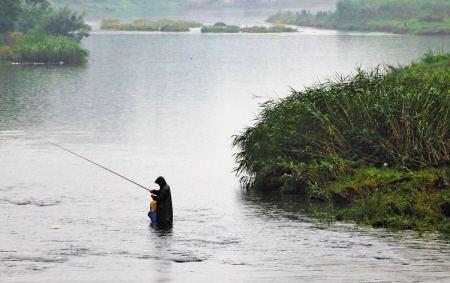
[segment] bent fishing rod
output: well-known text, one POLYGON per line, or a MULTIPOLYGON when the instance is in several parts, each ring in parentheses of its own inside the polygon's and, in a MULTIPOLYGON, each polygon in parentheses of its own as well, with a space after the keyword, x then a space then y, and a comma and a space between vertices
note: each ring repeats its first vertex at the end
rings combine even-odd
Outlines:
POLYGON ((36 137, 44 141, 61 149, 72 154, 89 162, 120 177, 144 189, 150 192, 151 192, 151 190, 140 184, 116 172, 104 166, 99 164, 68 149, 53 142, 47 140, 41 137, 36 137))

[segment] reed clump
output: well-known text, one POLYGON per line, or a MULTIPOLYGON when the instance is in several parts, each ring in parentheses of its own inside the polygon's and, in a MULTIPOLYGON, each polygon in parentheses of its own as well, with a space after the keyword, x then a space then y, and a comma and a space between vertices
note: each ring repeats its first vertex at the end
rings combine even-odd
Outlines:
MULTIPOLYGON (((430 52, 423 57, 421 61, 405 67, 381 67, 368 71, 357 69, 354 75, 344 76, 308 87, 302 91, 292 90, 291 95, 283 99, 269 101, 264 103, 254 125, 246 129, 240 134, 234 137, 234 144, 238 149, 236 156, 237 166, 236 170, 244 187, 259 190, 275 190, 304 193, 309 199, 324 200, 345 200, 352 204, 357 198, 366 199, 366 194, 361 194, 360 186, 343 194, 339 194, 335 184, 345 178, 356 178, 358 170, 369 168, 388 168, 395 170, 415 172, 427 168, 447 168, 450 160, 450 54, 434 54, 430 52)), ((383 190, 384 185, 373 178, 367 178, 365 186, 383 190)), ((448 174, 443 176, 445 186, 438 192, 449 194, 448 174)), ((425 182, 419 183, 413 188, 420 190, 431 185, 425 182)))
POLYGON ((0 60, 9 62, 24 63, 35 63, 56 64, 79 65, 85 63, 88 57, 88 51, 81 47, 78 41, 69 37, 59 36, 33 35, 32 34, 21 37, 16 36, 21 39, 15 41, 12 45, 0 46, 0 60))

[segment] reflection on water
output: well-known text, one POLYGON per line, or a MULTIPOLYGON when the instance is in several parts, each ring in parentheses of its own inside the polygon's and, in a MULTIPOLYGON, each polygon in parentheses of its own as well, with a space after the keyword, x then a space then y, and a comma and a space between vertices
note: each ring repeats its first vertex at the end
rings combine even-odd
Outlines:
POLYGON ((232 158, 231 137, 252 122, 259 104, 268 98, 287 95, 290 86, 298 89, 339 72, 350 73, 357 64, 365 67, 386 64, 408 63, 430 48, 450 50, 449 38, 333 33, 325 31, 310 31, 303 34, 253 35, 150 34, 94 34, 84 42, 91 55, 90 63, 80 68, 0 66, 0 171, 2 178, 0 189, 0 262, 0 281, 82 281, 91 280, 144 281, 274 281, 322 280, 347 282, 372 281, 419 281, 448 280, 449 244, 429 236, 423 240, 408 232, 397 233, 340 223, 332 224, 311 220, 310 213, 316 211, 294 196, 242 193, 232 170, 235 165, 232 158), (151 187, 156 176, 163 175, 171 186, 174 206, 174 226, 169 232, 150 228, 147 211, 150 196, 144 191, 36 138, 43 136, 137 181, 151 187))

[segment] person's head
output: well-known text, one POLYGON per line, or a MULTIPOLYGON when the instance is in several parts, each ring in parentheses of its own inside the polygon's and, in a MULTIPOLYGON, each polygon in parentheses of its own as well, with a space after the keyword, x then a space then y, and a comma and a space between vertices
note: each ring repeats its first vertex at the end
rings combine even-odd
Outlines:
POLYGON ((161 188, 162 188, 167 184, 164 178, 165 177, 159 176, 155 181, 155 183, 159 185, 160 187, 161 188))

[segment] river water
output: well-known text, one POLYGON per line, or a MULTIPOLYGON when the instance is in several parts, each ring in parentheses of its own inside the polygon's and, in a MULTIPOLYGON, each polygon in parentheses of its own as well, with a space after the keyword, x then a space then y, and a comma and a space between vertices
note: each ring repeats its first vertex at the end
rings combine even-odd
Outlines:
POLYGON ((326 224, 313 219, 309 207, 294 196, 260 195, 243 193, 232 171, 234 166, 231 136, 251 124, 258 110, 258 105, 268 99, 286 96, 291 87, 298 89, 340 73, 349 74, 357 65, 366 68, 382 63, 395 65, 417 59, 428 49, 450 50, 450 38, 403 36, 381 34, 343 33, 307 29, 299 34, 202 34, 197 32, 174 34, 152 33, 95 33, 82 43, 90 50, 90 61, 85 67, 39 67, 5 66, 0 67, 0 254, 0 282, 150 281, 173 282, 212 282, 221 281, 274 282, 324 281, 337 282, 385 281, 450 281, 450 244, 433 236, 420 237, 412 232, 395 232, 343 223, 326 224), (174 228, 164 232, 150 228, 147 214, 149 195, 142 189, 40 140, 38 136, 58 143, 148 186, 154 187, 153 180, 162 174, 171 186, 174 206, 174 228))

